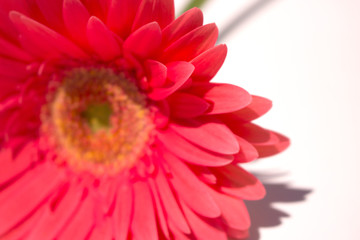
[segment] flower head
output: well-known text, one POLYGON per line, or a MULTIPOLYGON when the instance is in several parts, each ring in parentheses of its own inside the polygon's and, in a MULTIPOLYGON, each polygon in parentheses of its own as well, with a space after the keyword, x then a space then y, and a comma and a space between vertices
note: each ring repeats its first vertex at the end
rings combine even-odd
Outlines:
POLYGON ((250 123, 270 109, 272 102, 261 97, 252 96, 240 87, 210 82, 221 66, 227 53, 226 45, 215 45, 219 32, 214 24, 203 25, 202 12, 195 7, 174 20, 174 0, 2 0, 0 8, 0 188, 0 236, 1 240, 30 239, 209 239, 246 238, 250 222, 243 200, 261 199, 265 193, 263 186, 255 177, 245 171, 239 164, 279 152, 288 146, 288 138, 250 123))

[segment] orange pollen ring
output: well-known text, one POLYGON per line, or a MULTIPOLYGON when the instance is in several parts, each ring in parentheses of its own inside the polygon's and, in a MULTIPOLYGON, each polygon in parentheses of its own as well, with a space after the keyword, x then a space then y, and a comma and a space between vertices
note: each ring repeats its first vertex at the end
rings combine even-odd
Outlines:
POLYGON ((126 167, 132 167, 137 159, 141 158, 150 139, 154 126, 146 99, 133 82, 126 78, 123 73, 116 73, 112 68, 75 68, 65 73, 62 81, 50 97, 47 105, 43 110, 42 118, 43 120, 42 129, 51 144, 55 146, 58 157, 77 170, 83 170, 95 173, 115 173, 126 167))

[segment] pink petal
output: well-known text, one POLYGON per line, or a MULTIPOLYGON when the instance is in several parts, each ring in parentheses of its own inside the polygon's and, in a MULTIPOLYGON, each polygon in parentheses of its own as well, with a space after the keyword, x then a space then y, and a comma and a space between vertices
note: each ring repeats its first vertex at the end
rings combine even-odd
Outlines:
POLYGON ((159 192, 156 187, 154 182, 151 178, 149 181, 149 186, 151 190, 156 208, 156 213, 157 219, 163 234, 165 235, 166 239, 169 239, 170 237, 166 215, 164 208, 160 199, 159 192))
POLYGON ((172 22, 166 27, 163 30, 163 43, 166 47, 167 46, 181 37, 191 31, 203 25, 203 15, 201 10, 197 8, 192 8, 184 13, 172 22))
POLYGON ((24 239, 28 240, 27 237, 28 237, 28 233, 32 231, 33 227, 37 224, 39 219, 43 216, 45 211, 47 210, 47 206, 43 206, 39 209, 22 223, 14 228, 9 232, 8 232, 4 235, 1 236, 1 240, 5 240, 24 239))
POLYGON ((94 225, 94 216, 95 203, 94 199, 91 198, 91 196, 87 196, 80 205, 79 209, 72 218, 64 230, 59 233, 59 236, 56 237, 57 240, 82 239, 86 239, 86 238, 92 229, 94 225))
POLYGON ((257 96, 252 95, 252 100, 250 104, 244 108, 238 111, 232 113, 226 114, 219 116, 226 122, 249 122, 254 120, 265 114, 265 113, 269 111, 272 106, 272 102, 269 100, 265 98, 257 96))
POLYGON ((186 93, 180 92, 176 92, 168 98, 168 102, 170 106, 171 111, 171 115, 175 117, 176 118, 193 118, 201 115, 205 113, 206 111, 210 106, 205 100, 194 95, 186 93))
POLYGON ((149 188, 145 182, 135 182, 134 185, 134 213, 133 220, 131 226, 132 234, 134 239, 142 240, 143 239, 149 239, 156 240, 158 239, 157 226, 155 217, 154 206, 151 194, 149 188))
POLYGON ((28 73, 26 70, 26 64, 25 64, 21 62, 8 59, 1 57, 0 58, 0 75, 3 79, 4 77, 15 78, 25 78, 28 73))
POLYGON ((162 29, 174 21, 175 15, 174 1, 172 0, 157 0, 154 5, 155 14, 155 21, 157 21, 162 29))
MULTIPOLYGON (((12 22, 9 17, 9 10, 7 10, 2 6, 1 5, 0 12, 0 31, 4 33, 6 33, 6 35, 9 39, 14 41, 17 42, 18 38, 18 33, 12 22)), ((11 2, 15 2, 17 1, 13 1, 11 2)), ((3 4, 3 2, 0 3, 3 4)))
POLYGON ((233 156, 235 157, 234 161, 241 163, 250 162, 257 159, 259 156, 258 152, 254 146, 245 140, 240 137, 236 135, 235 136, 240 146, 240 152, 233 156))
POLYGON ((29 168, 36 158, 38 153, 33 143, 28 143, 24 148, 20 150, 14 160, 10 149, 5 149, 0 152, 0 162, 1 166, 0 171, 0 185, 1 185, 10 180, 29 169, 29 168))
POLYGON ((195 85, 191 88, 190 92, 196 95, 201 96, 206 100, 212 103, 212 107, 208 113, 209 114, 219 114, 237 111, 245 107, 250 104, 251 100, 251 96, 248 92, 241 88, 237 86, 228 84, 212 83, 200 83, 195 85))
POLYGON ((32 56, 31 56, 25 51, 16 45, 2 38, 0 38, 0 54, 5 56, 11 58, 17 59, 23 61, 29 61, 33 60, 32 56))
POLYGON ((183 206, 184 212, 192 228, 194 234, 197 240, 226 240, 228 239, 226 234, 224 230, 219 228, 218 226, 214 226, 212 225, 204 219, 203 219, 198 216, 184 204, 182 204, 183 206))
POLYGON ((170 126, 173 130, 181 136, 193 143, 211 151, 222 154, 234 154, 238 153, 240 149, 237 141, 234 135, 228 127, 219 121, 215 119, 205 119, 201 120, 189 119, 180 123, 182 124, 177 124, 173 123, 170 126))
POLYGON ((287 148, 288 148, 290 144, 290 140, 286 137, 278 133, 271 131, 269 131, 270 135, 269 141, 262 143, 253 143, 253 145, 259 153, 259 157, 268 157, 279 153, 283 151, 287 148))
POLYGON ((105 218, 100 224, 96 225, 89 238, 87 239, 90 240, 109 240, 113 239, 112 234, 112 227, 109 218, 105 218))
MULTIPOLYGON (((10 94, 10 96, 4 97, 0 102, 0 112, 1 112, 3 116, 0 120, 1 120, 5 123, 0 125, 0 127, 5 129, 7 128, 6 124, 7 126, 8 119, 12 118, 14 114, 17 114, 12 110, 14 110, 21 106, 21 99, 20 95, 16 94, 10 94), (5 122, 4 119, 7 119, 5 122)), ((16 87, 16 85, 12 84, 11 87, 16 87)), ((0 85, 3 86, 9 86, 4 84, 2 84, 0 85)), ((7 95, 6 93, 5 96, 7 95)))
POLYGON ((175 190, 180 198, 194 211, 203 216, 211 218, 215 218, 220 216, 220 209, 210 195, 208 187, 196 177, 192 171, 180 160, 174 156, 170 154, 164 154, 164 158, 170 167, 173 176, 170 180, 175 190))
POLYGON ((87 26, 89 19, 91 16, 90 14, 83 4, 80 0, 63 0, 63 16, 65 25, 68 31, 72 37, 74 39, 81 44, 86 46, 87 44, 86 31, 87 33, 87 26))
POLYGON ((159 133, 158 136, 161 142, 165 147, 169 151, 185 161, 196 165, 217 167, 215 166, 223 166, 231 163, 233 159, 233 155, 227 155, 217 154, 203 150, 195 146, 181 137, 169 128, 166 132, 159 133))
POLYGON ((246 206, 243 201, 217 192, 217 191, 211 189, 211 194, 214 199, 220 208, 221 212, 221 215, 227 225, 231 228, 241 230, 245 230, 249 228, 250 226, 250 217, 248 212, 246 206))
MULTIPOLYGON (((37 4, 36 3, 34 0, 19 0, 15 1, 9 0, 2 0, 2 8, 7 9, 5 10, 10 11, 12 10, 17 11, 27 16, 36 16, 37 14, 38 13, 36 8, 33 6, 37 4)), ((40 16, 38 16, 36 17, 40 18, 40 16)))
POLYGON ((232 124, 230 126, 235 133, 243 138, 254 146, 258 152, 260 157, 267 157, 281 152, 285 150, 290 144, 290 140, 286 137, 280 134, 263 128, 251 123, 247 123, 242 125, 238 125, 232 124))
POLYGON ((175 14, 174 8, 174 4, 173 0, 142 0, 139 7, 138 11, 133 24, 132 31, 133 31, 150 22, 156 21, 162 29, 163 28, 173 21, 175 14))
POLYGON ((76 58, 85 58, 86 54, 79 48, 69 40, 42 24, 31 19, 20 13, 11 10, 10 14, 10 18, 16 27, 20 34, 22 38, 21 39, 23 44, 29 51, 46 59, 48 59, 52 57, 57 58, 64 54, 76 58))
POLYGON ((83 194, 83 192, 80 186, 73 182, 63 197, 58 204, 55 210, 47 208, 45 213, 34 226, 29 236, 27 236, 27 240, 51 239, 55 239, 57 235, 67 222, 74 213, 79 206, 80 201, 83 194))
POLYGON ((120 56, 121 52, 120 48, 119 43, 111 31, 103 24, 101 20, 94 16, 91 16, 88 22, 87 29, 87 36, 89 43, 92 48, 103 60, 108 61, 120 56))
POLYGON ((107 18, 105 17, 107 14, 109 4, 109 0, 81 0, 84 5, 88 10, 91 16, 95 16, 100 19, 103 20, 107 18))
POLYGON ((199 179, 205 183, 212 185, 217 183, 217 177, 211 172, 209 168, 201 166, 197 166, 193 165, 194 166, 190 166, 191 170, 196 174, 199 179))
POLYGON ((154 113, 154 117, 153 121, 156 126, 158 129, 162 129, 166 127, 169 121, 169 107, 166 101, 162 100, 164 101, 160 101, 156 102, 156 106, 157 110, 154 113))
POLYGON ((168 80, 173 84, 169 87, 157 88, 148 94, 148 95, 151 99, 156 100, 161 100, 166 98, 169 96, 181 87, 189 78, 194 70, 194 66, 191 64, 187 62, 174 62, 167 64, 167 76, 168 80))
POLYGON ((107 18, 107 25, 111 30, 115 32, 121 37, 124 39, 129 35, 131 30, 133 21, 134 19, 141 0, 111 0, 107 18))
POLYGON ((227 49, 226 45, 221 44, 204 52, 189 62, 191 63, 195 66, 195 70, 192 76, 192 78, 196 81, 200 81, 207 82, 211 80, 216 74, 219 70, 224 62, 227 54, 227 49))
POLYGON ((191 60, 208 49, 214 46, 216 42, 218 35, 218 30, 215 24, 208 24, 195 29, 182 37, 167 47, 164 51, 160 57, 164 62, 179 61, 189 61, 191 60))
POLYGON ((120 185, 117 195, 116 206, 116 207, 114 211, 114 222, 115 238, 118 240, 126 240, 128 236, 129 229, 133 211, 133 189, 132 189, 130 184, 126 182, 120 185))
POLYGON ((247 200, 257 200, 262 199, 265 195, 265 189, 259 180, 249 173, 240 167, 235 165, 230 164, 224 167, 218 168, 216 170, 221 176, 217 179, 221 179, 221 182, 219 183, 220 189, 223 192, 236 197, 247 200))
POLYGON ((62 11, 63 4, 63 0, 50 0, 52 1, 46 0, 36 0, 38 6, 41 12, 51 27, 59 32, 63 32, 65 28, 63 20, 62 11))
POLYGON ((152 87, 160 87, 165 83, 167 75, 167 67, 163 64, 157 61, 151 60, 146 60, 145 64, 145 68, 147 73, 147 77, 149 82, 149 85, 152 87))
POLYGON ((37 167, 33 170, 28 172, 22 177, 14 183, 3 190, 0 194, 0 235, 2 235, 29 216, 29 214, 41 205, 45 203, 46 199, 63 180, 63 175, 58 171, 57 167, 44 164, 37 167))
POLYGON ((155 179, 158 190, 162 203, 163 204, 165 209, 168 216, 173 222, 182 232, 187 234, 191 233, 191 231, 181 210, 178 203, 177 202, 166 178, 162 170, 160 168, 155 179))
POLYGON ((157 22, 152 22, 145 25, 138 29, 129 36, 125 41, 123 46, 125 50, 129 51, 134 54, 141 58, 146 58, 150 56, 157 50, 161 43, 161 29, 157 22))
POLYGON ((259 144, 267 142, 270 140, 270 131, 267 130, 255 124, 251 123, 240 124, 239 122, 228 122, 228 125, 234 133, 243 138, 252 144, 259 144))
POLYGON ((248 239, 249 237, 249 232, 248 228, 247 230, 242 230, 234 229, 227 227, 226 230, 227 233, 230 238, 239 239, 248 239))
POLYGON ((174 236, 174 239, 179 240, 187 240, 191 239, 189 235, 184 234, 183 232, 178 229, 172 221, 168 221, 169 227, 173 236, 174 236))

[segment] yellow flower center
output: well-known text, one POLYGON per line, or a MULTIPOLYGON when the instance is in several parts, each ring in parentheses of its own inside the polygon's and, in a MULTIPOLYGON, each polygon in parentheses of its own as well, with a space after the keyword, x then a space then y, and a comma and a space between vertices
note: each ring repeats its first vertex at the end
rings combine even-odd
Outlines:
POLYGON ((76 68, 65 73, 63 79, 50 99, 48 105, 43 112, 43 131, 48 137, 50 141, 56 148, 59 155, 71 166, 81 170, 89 170, 95 173, 115 173, 125 167, 130 167, 142 156, 151 136, 151 132, 154 127, 149 108, 145 96, 138 89, 135 84, 125 77, 123 73, 118 73, 110 68, 76 68))

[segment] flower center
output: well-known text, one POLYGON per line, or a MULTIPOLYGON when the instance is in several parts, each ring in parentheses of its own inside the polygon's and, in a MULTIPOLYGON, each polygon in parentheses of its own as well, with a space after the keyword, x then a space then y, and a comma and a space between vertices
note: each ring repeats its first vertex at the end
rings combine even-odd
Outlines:
POLYGON ((81 114, 81 116, 85 121, 88 125, 92 132, 95 133, 102 129, 107 130, 109 130, 111 126, 110 121, 110 117, 112 114, 112 109, 109 103, 95 103, 88 105, 86 109, 81 114))
POLYGON ((112 68, 76 68, 65 73, 64 77, 57 87, 54 93, 49 99, 49 103, 43 112, 43 132, 53 147, 54 145, 59 158, 77 169, 84 170, 89 170, 94 173, 115 173, 125 167, 130 167, 142 156, 151 136, 151 132, 154 127, 149 108, 145 97, 131 80, 127 79, 124 74, 115 72, 112 68))

